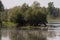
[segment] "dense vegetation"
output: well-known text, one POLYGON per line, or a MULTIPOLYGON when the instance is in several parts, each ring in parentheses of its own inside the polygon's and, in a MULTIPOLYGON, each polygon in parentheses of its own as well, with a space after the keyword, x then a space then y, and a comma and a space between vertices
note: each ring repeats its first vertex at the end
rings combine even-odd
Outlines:
POLYGON ((47 20, 48 17, 54 18, 54 19, 58 17, 59 17, 60 13, 60 9, 59 8, 55 8, 53 2, 49 2, 48 5, 48 7, 47 8, 43 7, 41 7, 39 2, 35 1, 30 7, 29 5, 25 3, 21 6, 17 6, 13 8, 9 9, 4 9, 4 7, 1 1, 0 2, 0 12, 3 12, 1 13, 0 14, 3 16, 0 16, 0 19, 3 24, 3 25, 12 24, 10 25, 15 24, 18 26, 16 27, 29 25, 32 26, 37 26, 43 24, 46 26, 46 23, 48 23, 47 20), (2 19, 1 20, 1 18, 2 18, 2 19))

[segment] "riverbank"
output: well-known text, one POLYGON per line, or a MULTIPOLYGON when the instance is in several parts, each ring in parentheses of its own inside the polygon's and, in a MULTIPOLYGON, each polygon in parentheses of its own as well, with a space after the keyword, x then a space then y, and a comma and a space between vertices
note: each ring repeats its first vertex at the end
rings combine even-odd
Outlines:
POLYGON ((20 27, 17 29, 24 30, 44 30, 42 29, 47 30, 48 28, 49 27, 45 27, 35 26, 25 26, 27 27, 23 26, 25 27, 20 27))

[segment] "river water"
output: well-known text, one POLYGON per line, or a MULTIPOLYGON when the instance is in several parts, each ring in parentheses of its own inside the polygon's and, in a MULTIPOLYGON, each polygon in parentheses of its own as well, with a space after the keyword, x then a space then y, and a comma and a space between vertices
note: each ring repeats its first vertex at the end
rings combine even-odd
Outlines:
POLYGON ((60 40, 60 27, 56 28, 53 28, 53 30, 48 30, 48 33, 47 40, 60 40))
MULTIPOLYGON (((14 38, 15 37, 16 38, 16 40, 60 40, 60 27, 50 28, 48 30, 17 30, 18 31, 10 30, 11 31, 11 34, 9 33, 9 30, 2 30, 2 37, 1 37, 1 40, 12 40, 12 38, 14 38), (13 34, 13 37, 12 37, 13 34), (16 36, 16 37, 15 36, 16 36)), ((15 40, 15 39, 13 39, 13 40, 15 40)))

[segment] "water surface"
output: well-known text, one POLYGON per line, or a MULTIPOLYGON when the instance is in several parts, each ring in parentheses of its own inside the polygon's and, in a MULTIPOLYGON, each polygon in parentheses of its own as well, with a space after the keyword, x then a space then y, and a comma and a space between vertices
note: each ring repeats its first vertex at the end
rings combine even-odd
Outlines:
POLYGON ((60 40, 60 27, 56 27, 50 28, 50 26, 48 30, 3 30, 2 33, 2 38, 0 39, 5 40, 60 40), (50 31, 50 29, 51 29, 51 30, 50 31))

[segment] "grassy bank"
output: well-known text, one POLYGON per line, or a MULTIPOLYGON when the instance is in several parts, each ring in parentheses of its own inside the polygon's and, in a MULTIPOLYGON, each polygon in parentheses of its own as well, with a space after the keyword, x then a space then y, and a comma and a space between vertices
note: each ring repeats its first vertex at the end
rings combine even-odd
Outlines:
POLYGON ((24 26, 19 26, 17 29, 16 25, 18 25, 12 22, 3 22, 3 28, 14 29, 25 30, 36 30, 43 29, 47 29, 47 27, 37 26, 28 26, 30 25, 24 26))

